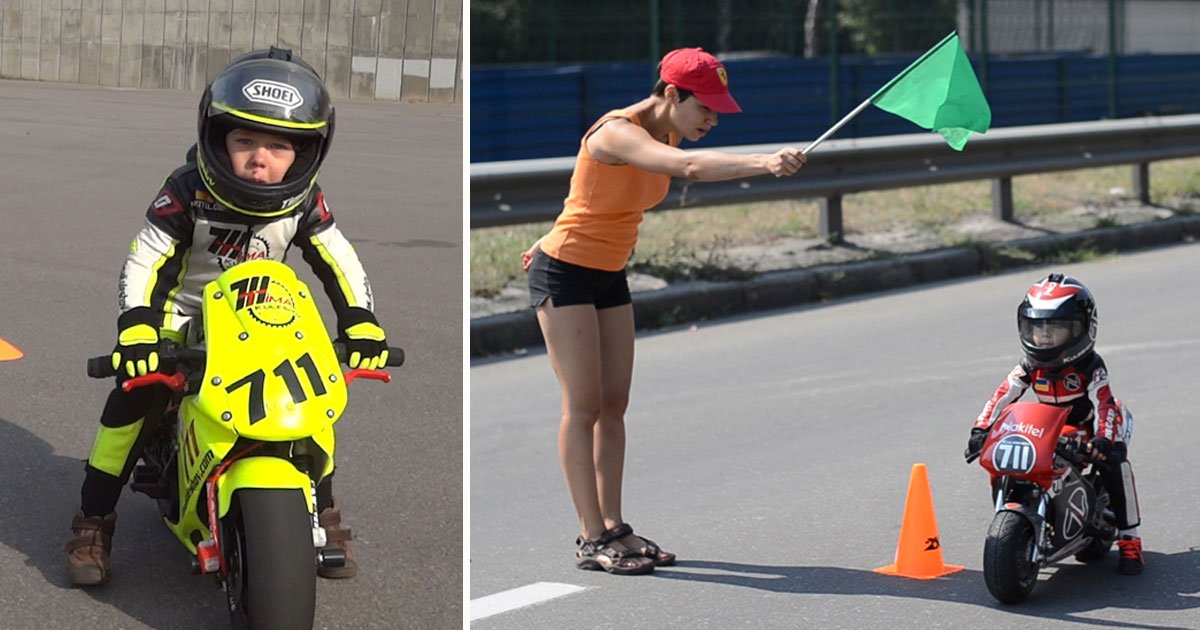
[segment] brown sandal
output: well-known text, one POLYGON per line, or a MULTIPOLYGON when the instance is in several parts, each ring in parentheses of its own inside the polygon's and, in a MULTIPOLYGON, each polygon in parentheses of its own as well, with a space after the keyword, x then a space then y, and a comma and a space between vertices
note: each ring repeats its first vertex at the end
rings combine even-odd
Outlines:
POLYGON ((615 575, 636 575, 649 573, 654 570, 654 563, 636 550, 626 547, 615 540, 606 536, 607 532, 594 539, 577 538, 576 567, 583 570, 602 570, 615 575))
POLYGON ((607 531, 601 536, 616 540, 623 540, 623 545, 652 560, 655 566, 673 566, 676 562, 676 555, 661 549, 654 541, 634 534, 632 527, 628 523, 624 523, 607 531), (631 535, 635 540, 627 540, 631 535))

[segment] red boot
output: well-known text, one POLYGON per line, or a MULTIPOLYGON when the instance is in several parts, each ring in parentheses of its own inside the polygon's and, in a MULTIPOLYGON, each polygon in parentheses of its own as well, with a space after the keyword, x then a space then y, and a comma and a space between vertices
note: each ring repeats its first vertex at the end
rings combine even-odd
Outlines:
POLYGON ((1144 560, 1142 549, 1141 539, 1130 536, 1123 536, 1116 542, 1120 553, 1117 568, 1118 572, 1125 575, 1136 575, 1141 574, 1144 568, 1144 560))

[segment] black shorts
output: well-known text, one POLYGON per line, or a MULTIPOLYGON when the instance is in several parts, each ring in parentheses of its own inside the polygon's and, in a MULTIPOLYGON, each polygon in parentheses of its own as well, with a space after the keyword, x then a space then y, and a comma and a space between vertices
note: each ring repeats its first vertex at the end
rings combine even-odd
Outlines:
POLYGON ((538 249, 533 257, 528 274, 528 283, 531 307, 536 308, 544 305, 549 300, 555 307, 587 304, 594 305, 597 310, 626 305, 632 302, 625 270, 613 271, 603 271, 573 264, 555 259, 538 249))

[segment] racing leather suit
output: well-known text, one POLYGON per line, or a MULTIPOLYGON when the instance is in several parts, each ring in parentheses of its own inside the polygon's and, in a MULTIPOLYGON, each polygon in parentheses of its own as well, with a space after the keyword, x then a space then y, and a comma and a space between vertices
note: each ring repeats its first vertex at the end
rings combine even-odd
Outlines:
POLYGON ((1127 458, 1127 449, 1132 433, 1133 418, 1131 412, 1112 393, 1105 364, 1101 356, 1093 351, 1073 363, 1057 369, 1034 368, 1024 359, 1013 369, 988 400, 974 424, 977 429, 989 429, 1007 405, 1017 400, 1031 387, 1040 403, 1070 407, 1067 423, 1077 427, 1091 425, 1094 437, 1109 439, 1115 445, 1105 465, 1098 466, 1109 493, 1111 507, 1121 529, 1131 529, 1141 523, 1132 468, 1127 458))

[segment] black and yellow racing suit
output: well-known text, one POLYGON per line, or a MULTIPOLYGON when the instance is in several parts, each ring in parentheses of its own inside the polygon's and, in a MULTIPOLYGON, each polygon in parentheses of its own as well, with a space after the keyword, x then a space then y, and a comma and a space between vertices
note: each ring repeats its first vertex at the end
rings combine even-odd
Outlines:
MULTIPOLYGON (((246 260, 261 259, 285 261, 289 248, 296 245, 323 285, 342 329, 362 320, 362 314, 373 312, 373 299, 369 281, 351 243, 339 231, 319 186, 314 186, 307 199, 291 211, 278 217, 262 218, 235 212, 216 201, 207 191, 190 153, 188 163, 170 174, 147 210, 144 226, 133 241, 119 278, 119 312, 149 306, 164 337, 182 341, 191 322, 200 319, 203 287, 226 269, 246 260)), ((118 387, 110 393, 100 420, 101 424, 86 466, 86 476, 82 491, 82 508, 86 516, 111 514, 151 430, 146 417, 152 396, 148 387, 125 393, 118 387)), ((331 502, 329 483, 317 488, 320 507, 327 507, 331 502)))

